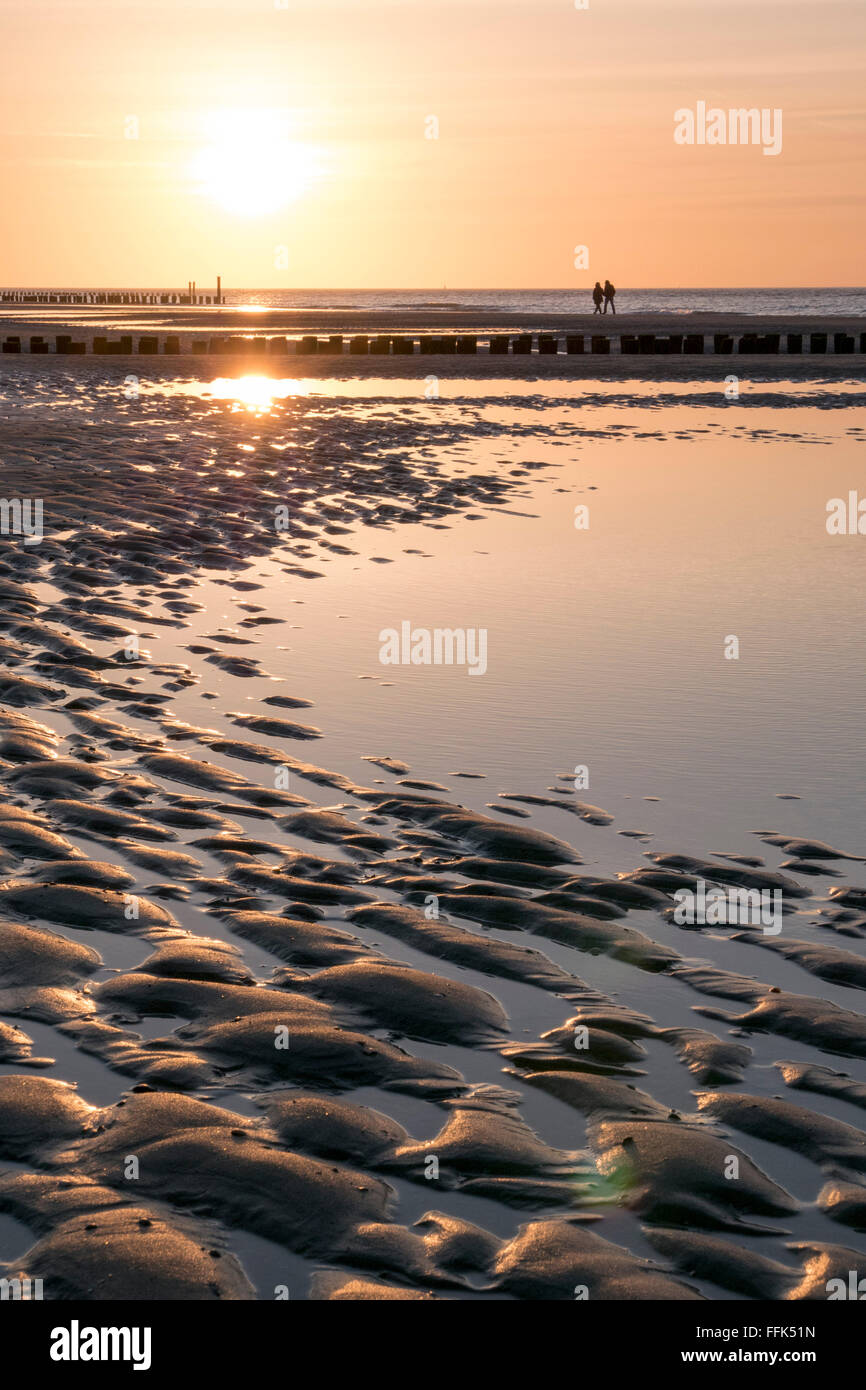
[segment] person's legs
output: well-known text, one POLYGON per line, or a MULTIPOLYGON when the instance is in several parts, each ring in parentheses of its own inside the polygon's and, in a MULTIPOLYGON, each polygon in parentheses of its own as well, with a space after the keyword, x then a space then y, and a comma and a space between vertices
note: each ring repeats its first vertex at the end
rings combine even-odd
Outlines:
POLYGON ((611 297, 610 304, 612 313, 615 315, 616 313, 614 300, 611 297))

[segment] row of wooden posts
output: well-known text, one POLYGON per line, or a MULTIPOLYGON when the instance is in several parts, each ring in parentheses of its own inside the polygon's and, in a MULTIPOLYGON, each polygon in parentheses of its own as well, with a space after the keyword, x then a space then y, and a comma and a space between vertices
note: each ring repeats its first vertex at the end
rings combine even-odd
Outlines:
POLYGON ((128 290, 106 291, 8 290, 0 291, 0 304, 19 306, 28 305, 70 305, 85 306, 138 305, 147 306, 220 305, 224 303, 220 277, 218 277, 216 293, 200 294, 196 282, 189 281, 185 295, 179 291, 137 291, 128 290))
POLYGON ((19 295, 6 292, 0 293, 0 303, 15 307, 36 305, 81 306, 152 306, 216 305, 222 302, 215 296, 189 292, 185 294, 177 293, 160 294, 140 292, 65 293, 51 292, 19 295))
MULTIPOLYGON (((283 336, 251 337, 192 338, 185 348, 179 335, 133 337, 130 333, 114 339, 94 336, 91 353, 103 355, 214 354, 255 356, 310 355, 343 355, 348 342, 342 334, 321 338, 306 336, 294 341, 283 336)), ((715 354, 827 354, 866 353, 866 333, 822 332, 712 334, 710 351, 715 354)), ((349 355, 413 355, 417 351, 429 355, 475 355, 479 349, 478 335, 398 336, 356 336, 348 338, 349 355)), ((700 355, 708 351, 705 334, 663 335, 649 334, 620 334, 617 341, 622 355, 700 355)), ((558 334, 493 335, 486 339, 490 355, 559 355, 564 342, 558 334)), ((567 355, 609 355, 618 338, 607 335, 589 335, 568 333, 564 340, 567 355)), ((85 355, 87 342, 74 340, 71 334, 56 335, 53 346, 47 337, 29 337, 30 354, 85 355)), ((2 343, 2 353, 13 354, 29 350, 20 336, 8 336, 2 343)))

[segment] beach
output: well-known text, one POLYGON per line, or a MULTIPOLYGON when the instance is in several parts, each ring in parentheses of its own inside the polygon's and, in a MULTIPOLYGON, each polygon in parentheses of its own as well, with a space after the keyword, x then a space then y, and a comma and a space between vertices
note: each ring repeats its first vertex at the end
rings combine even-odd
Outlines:
MULTIPOLYGON (((866 1053, 861 707, 863 554, 854 501, 865 428, 861 357, 465 358, 143 359, 4 356, 0 370, 0 431, 5 495, 31 527, 3 534, 0 855, 0 1258, 59 1299, 819 1300, 864 1257, 866 1053), (754 893, 771 915, 687 921, 680 904, 754 893), (843 501, 848 534, 827 529, 833 501, 843 501)), ((324 315, 171 310, 2 318, 4 332, 117 331, 338 332, 491 329, 476 310, 324 315)), ((502 330, 683 332, 683 319, 532 316, 502 330)), ((772 332, 778 321, 696 316, 688 332, 772 332)), ((789 331, 862 331, 863 319, 786 321, 789 331)))
POLYGON ((533 305, 402 305, 398 306, 284 307, 254 303, 188 307, 178 306, 0 306, 0 329, 5 333, 55 333, 76 329, 91 337, 98 330, 155 332, 160 330, 193 336, 218 330, 239 334, 432 332, 513 333, 538 331, 559 332, 744 333, 832 331, 862 333, 865 315, 829 305, 807 312, 731 312, 722 304, 696 312, 632 311, 624 295, 616 312, 596 314, 590 309, 562 308, 553 310, 533 305))
MULTIPOLYGON (((863 7, 694 0, 650 7, 645 0, 218 0, 9 0, 3 7, 5 216, 0 289, 0 1308, 10 1347, 47 1373, 107 1365, 202 1387, 266 1377, 299 1345, 356 1374, 370 1336, 350 1326, 335 1356, 331 1302, 510 1306, 513 1325, 484 1343, 488 1376, 520 1330, 530 1366, 548 1343, 530 1324, 538 1305, 563 1304, 582 1380, 644 1382, 683 1365, 807 1365, 825 1381, 856 1360, 866 1269, 866 826, 863 810, 866 545, 866 279, 863 272, 863 7)), ((400 1371, 417 1369, 402 1320, 386 1313, 376 1350, 400 1371)))

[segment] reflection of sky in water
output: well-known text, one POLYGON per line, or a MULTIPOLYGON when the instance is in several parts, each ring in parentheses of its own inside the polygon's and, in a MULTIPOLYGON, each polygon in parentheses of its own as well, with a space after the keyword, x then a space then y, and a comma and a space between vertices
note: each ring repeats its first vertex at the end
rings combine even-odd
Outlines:
MULTIPOLYGON (((503 402, 529 397, 605 406, 613 399, 632 400, 693 398, 716 394, 726 407, 724 374, 715 379, 676 381, 625 379, 614 382, 584 378, 578 380, 560 379, 467 378, 449 375, 441 366, 442 359, 420 359, 417 376, 401 378, 367 376, 342 378, 332 377, 284 378, 262 373, 220 377, 213 380, 170 378, 141 379, 139 388, 144 394, 233 401, 261 410, 276 402, 297 397, 424 399, 467 397, 503 402)), ((752 383, 745 375, 739 379, 739 404, 753 394, 778 398, 793 396, 804 402, 826 402, 828 396, 862 394, 862 381, 834 381, 829 388, 810 383, 780 380, 752 383)))
MULTIPOLYGON (((410 417, 433 470, 443 479, 542 463, 498 509, 468 506, 469 515, 444 517, 443 530, 409 522, 393 528, 356 526, 330 537, 358 554, 342 554, 311 542, 300 563, 327 578, 310 582, 285 575, 275 560, 265 562, 257 602, 293 625, 255 631, 263 666, 316 703, 315 721, 326 731, 315 759, 366 781, 370 770, 359 755, 387 751, 479 807, 502 791, 544 791, 578 763, 591 767, 587 799, 617 814, 606 835, 557 810, 536 808, 531 823, 568 836, 612 870, 637 864, 643 846, 617 834, 620 829, 651 829, 656 848, 755 850, 750 831, 761 826, 832 839, 857 852, 863 736, 858 710, 866 644, 860 612, 866 538, 826 535, 826 501, 859 486, 863 415, 852 409, 815 409, 815 383, 743 384, 742 406, 754 390, 766 402, 746 409, 720 402, 724 381, 627 383, 440 379, 441 400, 424 398, 425 379, 334 381, 249 375, 185 380, 174 377, 140 381, 141 401, 123 400, 124 371, 116 370, 101 399, 85 381, 76 402, 107 424, 109 395, 125 417, 139 410, 155 451, 138 465, 158 470, 156 449, 171 458, 175 440, 193 440, 211 479, 227 496, 249 467, 271 470, 276 495, 286 469, 317 445, 344 450, 348 465, 361 466, 371 435, 355 426, 374 417, 376 448, 401 456, 404 446, 387 428, 410 417), (489 671, 479 680, 453 669, 379 666, 377 633, 407 620, 420 627, 486 627, 489 671), (741 660, 724 661, 723 642, 730 633, 740 638, 741 660), (574 530, 575 504, 590 504, 590 530, 574 530), (452 781, 461 767, 484 772, 487 782, 452 781), (803 802, 778 802, 778 792, 799 792, 803 802)), ((205 574, 198 586, 227 625, 239 621, 228 594, 205 574)), ((195 691, 177 698, 187 717, 201 719, 201 703, 195 691)), ((169 660, 188 660, 183 638, 169 660)))
MULTIPOLYGON (((441 782, 478 808, 502 791, 543 793, 578 763, 591 768, 586 799, 616 813, 616 825, 604 833, 554 809, 535 808, 531 823, 569 837, 610 871, 634 866, 646 846, 618 835, 620 828, 653 831, 652 847, 704 854, 716 848, 756 852, 752 830, 766 827, 838 841, 857 853, 863 738, 859 691, 866 648, 859 599, 866 573, 866 538, 826 535, 826 501, 858 485, 861 446, 850 412, 774 407, 750 410, 622 407, 592 413, 591 429, 581 408, 552 401, 536 419, 550 432, 485 435, 489 416, 524 417, 522 406, 495 397, 462 414, 466 433, 436 448, 442 477, 543 463, 499 509, 468 507, 472 517, 445 517, 444 529, 409 523, 391 529, 358 527, 335 538, 355 553, 342 554, 311 544, 301 563, 327 578, 305 582, 284 575, 276 558, 264 563, 255 600, 287 624, 254 632, 263 667, 317 703, 313 720, 326 731, 314 759, 366 781, 371 771, 360 754, 385 752, 411 763, 413 774, 441 782), (407 620, 420 627, 486 627, 489 672, 471 680, 462 669, 380 666, 378 633, 407 620), (741 643, 740 661, 724 660, 724 639, 734 633, 741 643), (590 529, 574 529, 574 506, 589 504, 590 529), (453 780, 462 768, 486 773, 487 781, 453 780), (777 801, 783 792, 799 793, 803 801, 777 801)), ((227 592, 206 577, 199 590, 227 626, 238 622, 227 592)), ((333 405, 315 423, 339 441, 341 424, 364 406, 333 405)), ((270 436, 254 434, 255 460, 293 457, 274 452, 270 436)), ((185 717, 202 716, 197 693, 177 697, 185 717)))
MULTIPOLYGON (((866 538, 827 536, 825 503, 856 481, 860 446, 853 441, 826 446, 709 435, 688 439, 577 439, 571 449, 520 441, 508 458, 547 458, 558 466, 545 486, 474 523, 453 519, 447 531, 355 532, 349 543, 364 556, 392 557, 392 566, 337 555, 321 566, 331 581, 307 584, 301 606, 284 610, 304 626, 274 669, 290 678, 310 664, 321 725, 343 735, 341 753, 386 751, 411 763, 416 774, 493 799, 500 790, 541 792, 578 763, 590 766, 588 799, 617 813, 615 829, 646 828, 662 836, 654 847, 691 850, 756 848, 750 832, 764 825, 839 840, 857 853, 863 737, 859 690, 866 649, 860 598, 866 573, 866 538), (407 619, 422 627, 487 627, 488 675, 470 680, 463 671, 378 666, 377 632, 407 619), (450 773, 466 767, 488 773, 488 784, 454 783, 450 773), (590 505, 590 530, 575 531, 572 516, 577 503, 590 505), (725 661, 722 648, 729 633, 740 636, 740 661, 725 661), (364 673, 394 682, 389 689, 353 678, 364 673), (776 801, 781 792, 800 793, 802 803, 776 801), (368 746, 357 748, 358 726, 369 729, 368 746), (417 546, 431 558, 401 554, 417 546), (662 804, 642 802, 645 795, 663 796, 662 804)), ((585 826, 559 811, 540 812, 557 834, 576 834, 578 845, 618 869, 634 855, 628 841, 585 826)), ((795 433, 802 420, 788 417, 777 424, 795 433)), ((264 599, 269 609, 281 599, 273 587, 264 599)))
POLYGON ((199 403, 218 415, 273 416, 331 406, 345 418, 346 405, 375 412, 395 403, 424 410, 434 423, 437 411, 469 407, 501 422, 543 411, 545 428, 550 407, 576 408, 590 416, 593 428, 612 428, 611 412, 640 405, 667 414, 679 405, 692 407, 675 425, 695 428, 697 410, 712 411, 711 428, 751 428, 753 413, 765 407, 817 406, 809 421, 866 403, 862 380, 752 381, 745 375, 737 378, 737 395, 733 399, 721 366, 717 378, 682 380, 526 378, 448 376, 448 361, 419 358, 416 376, 285 377, 263 368, 272 364, 256 363, 258 370, 226 376, 203 376, 157 359, 144 365, 136 361, 107 368, 88 359, 87 370, 69 369, 34 375, 9 371, 0 381, 0 403, 31 416, 48 410, 56 420, 64 410, 97 416, 113 405, 171 403, 173 419, 185 426, 190 418, 185 408, 199 403))

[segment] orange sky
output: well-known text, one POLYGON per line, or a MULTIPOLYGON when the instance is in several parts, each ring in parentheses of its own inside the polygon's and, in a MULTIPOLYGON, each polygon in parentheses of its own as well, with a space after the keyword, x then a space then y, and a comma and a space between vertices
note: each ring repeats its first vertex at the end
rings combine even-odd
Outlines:
POLYGON ((184 285, 191 276, 208 288, 219 271, 226 287, 584 287, 609 274, 619 286, 863 285, 866 6, 862 0, 591 0, 583 11, 570 0, 0 0, 0 160, 4 193, 0 283, 7 285, 184 285), (782 108, 784 143, 776 159, 756 147, 681 146, 673 142, 674 111, 703 101, 722 107, 782 108), (589 247, 589 268, 574 269, 576 245, 589 247), (439 118, 439 139, 425 139, 430 115, 439 118))

